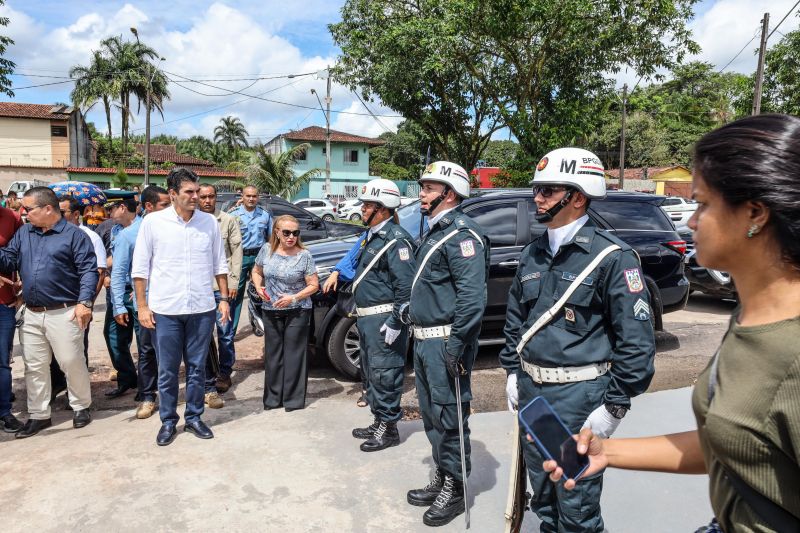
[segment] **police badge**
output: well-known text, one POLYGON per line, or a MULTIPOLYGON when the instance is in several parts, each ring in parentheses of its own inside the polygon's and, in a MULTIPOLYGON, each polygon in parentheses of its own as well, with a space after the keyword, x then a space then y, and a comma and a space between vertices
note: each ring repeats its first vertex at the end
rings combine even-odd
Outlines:
POLYGON ((630 293, 636 293, 640 292, 644 289, 644 285, 641 278, 638 267, 633 269, 626 269, 624 272, 626 282, 630 293))
POLYGON ((470 257, 475 255, 475 249, 472 239, 467 239, 460 243, 461 252, 463 257, 470 257))
POLYGON ((408 247, 403 247, 398 249, 398 254, 401 261, 405 261, 409 260, 410 256, 408 247))

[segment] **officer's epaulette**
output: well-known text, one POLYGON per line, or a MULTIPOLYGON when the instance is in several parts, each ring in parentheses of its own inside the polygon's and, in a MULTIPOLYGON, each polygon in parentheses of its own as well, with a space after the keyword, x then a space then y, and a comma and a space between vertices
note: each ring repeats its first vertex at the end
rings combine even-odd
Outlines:
POLYGON ((377 234, 381 237, 385 237, 386 235, 386 230, 382 229, 377 232, 377 234))

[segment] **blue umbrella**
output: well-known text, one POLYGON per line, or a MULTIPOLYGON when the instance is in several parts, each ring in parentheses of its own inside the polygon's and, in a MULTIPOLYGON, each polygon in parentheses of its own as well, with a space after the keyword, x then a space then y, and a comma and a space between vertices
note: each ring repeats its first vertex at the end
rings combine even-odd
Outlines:
POLYGON ((107 200, 106 196, 102 190, 97 186, 89 183, 77 181, 65 181, 48 185, 56 194, 58 197, 71 196, 77 199, 83 206, 87 206, 100 204, 104 204, 107 200))

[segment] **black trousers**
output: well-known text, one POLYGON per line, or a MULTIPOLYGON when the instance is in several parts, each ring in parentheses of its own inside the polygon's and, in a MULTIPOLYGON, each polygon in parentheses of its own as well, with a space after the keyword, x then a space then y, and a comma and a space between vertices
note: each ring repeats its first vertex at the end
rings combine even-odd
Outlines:
POLYGON ((266 311, 264 315, 265 335, 265 378, 263 403, 266 408, 273 408, 282 406, 292 409, 302 409, 305 405, 307 378, 307 361, 306 352, 311 310, 305 309, 266 311))

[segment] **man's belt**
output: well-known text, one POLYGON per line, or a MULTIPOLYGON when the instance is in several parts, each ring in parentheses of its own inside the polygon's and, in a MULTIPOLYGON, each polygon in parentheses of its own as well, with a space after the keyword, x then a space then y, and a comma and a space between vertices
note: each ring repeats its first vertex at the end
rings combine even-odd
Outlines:
POLYGON ((29 311, 36 312, 42 312, 63 309, 75 306, 78 302, 67 302, 48 306, 33 306, 27 305, 26 307, 29 311))
POLYGON ((611 366, 611 362, 606 362, 574 367, 543 367, 521 360, 522 369, 537 383, 569 383, 592 380, 607 373, 611 366))
POLYGON ((413 326, 413 334, 415 339, 420 340, 439 338, 445 338, 449 337, 451 330, 451 325, 445 325, 441 326, 423 327, 413 326))
POLYGON ((362 308, 358 307, 356 309, 356 313, 358 317, 362 317, 392 312, 393 308, 393 304, 382 304, 374 306, 362 308))
POLYGON ((260 247, 256 248, 253 248, 243 249, 243 255, 246 256, 257 256, 260 250, 260 247))

